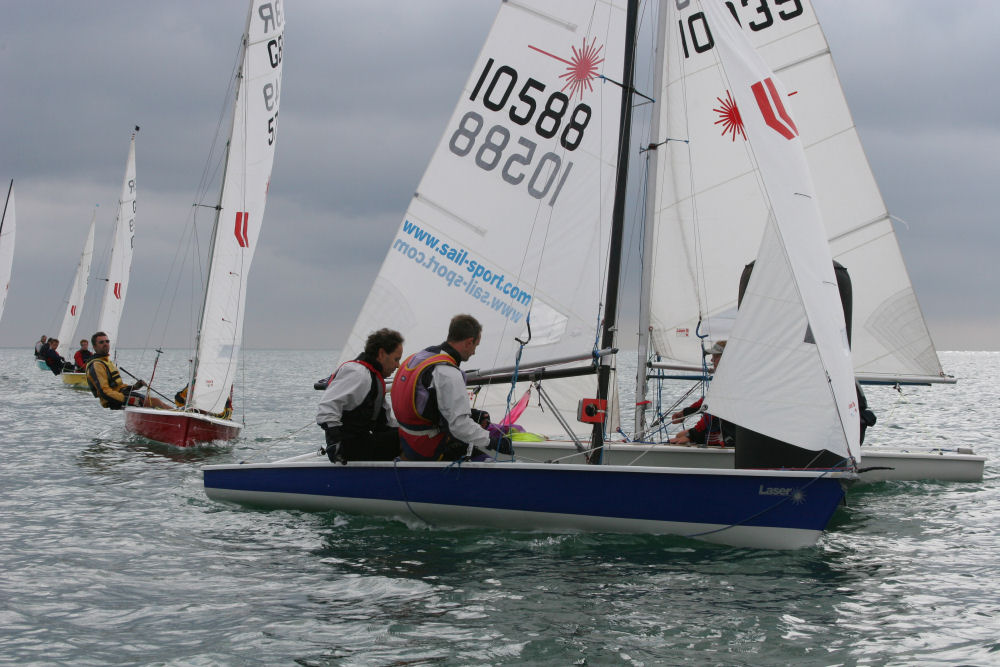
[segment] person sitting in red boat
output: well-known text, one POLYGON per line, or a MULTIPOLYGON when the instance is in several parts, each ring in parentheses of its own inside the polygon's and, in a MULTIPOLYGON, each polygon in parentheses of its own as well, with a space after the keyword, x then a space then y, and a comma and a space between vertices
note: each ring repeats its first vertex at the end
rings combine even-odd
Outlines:
MULTIPOLYGON (((192 411, 210 416, 216 417, 227 420, 231 418, 233 410, 233 389, 231 385, 230 393, 223 410, 218 413, 211 413, 207 411, 194 409, 192 411)), ((182 409, 187 405, 189 386, 185 385, 186 386, 175 394, 174 401, 176 407, 182 409)))
POLYGON ((140 379, 130 386, 122 382, 118 368, 109 358, 110 340, 104 332, 99 331, 91 337, 95 353, 86 366, 87 382, 92 394, 98 399, 103 407, 114 410, 120 410, 126 406, 149 407, 170 410, 170 406, 156 398, 135 391, 147 385, 140 379))

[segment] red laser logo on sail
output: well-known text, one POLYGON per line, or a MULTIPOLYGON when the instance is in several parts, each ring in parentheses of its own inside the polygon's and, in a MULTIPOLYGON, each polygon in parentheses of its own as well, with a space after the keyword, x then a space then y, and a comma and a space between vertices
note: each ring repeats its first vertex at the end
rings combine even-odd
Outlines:
POLYGON ((605 61, 600 56, 604 46, 596 46, 596 38, 594 38, 589 45, 583 40, 580 48, 572 47, 573 55, 569 60, 555 55, 537 47, 529 45, 531 49, 564 63, 568 66, 566 72, 558 77, 567 81, 561 91, 569 90, 570 100, 577 93, 582 100, 584 90, 593 91, 592 81, 598 76, 598 65, 605 61))
POLYGON ((767 125, 789 140, 798 135, 797 128, 784 106, 771 78, 767 78, 750 87, 767 125))
POLYGON ((236 212, 235 229, 234 233, 240 247, 248 247, 249 243, 247 234, 249 212, 236 212))
POLYGON ((721 117, 714 123, 717 125, 722 125, 722 135, 731 134, 732 141, 735 141, 737 134, 741 135, 745 141, 746 137, 743 124, 738 108, 729 91, 727 91, 725 101, 721 97, 717 97, 720 107, 712 109, 721 117))
POLYGON ((116 299, 121 300, 121 282, 115 282, 113 289, 113 293, 116 299))
POLYGON ((77 307, 76 305, 71 305, 70 311, 70 315, 74 317, 75 317, 76 313, 77 307))

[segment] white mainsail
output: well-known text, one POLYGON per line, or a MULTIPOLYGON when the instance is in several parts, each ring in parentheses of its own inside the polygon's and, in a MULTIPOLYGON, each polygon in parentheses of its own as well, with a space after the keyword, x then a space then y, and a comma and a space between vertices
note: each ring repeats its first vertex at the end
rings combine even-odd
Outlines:
POLYGON ((273 163, 280 95, 284 17, 281 0, 254 0, 251 4, 244 37, 243 56, 238 78, 226 168, 212 244, 211 262, 202 315, 193 377, 195 381, 189 406, 212 413, 222 412, 234 382, 242 339, 248 275, 261 228, 273 163))
POLYGON ((706 402, 714 415, 763 434, 811 450, 827 450, 858 461, 860 456, 858 405, 845 320, 832 260, 795 116, 785 106, 788 94, 780 80, 768 67, 731 16, 714 0, 701 2, 716 38, 717 54, 740 115, 740 123, 760 175, 770 217, 740 311, 736 317, 723 360, 710 387, 706 402))
MULTIPOLYGON (((754 259, 771 212, 759 189, 760 176, 745 150, 746 139, 735 99, 729 93, 716 62, 716 27, 697 2, 661 2, 666 39, 659 115, 658 160, 655 213, 656 235, 648 279, 653 349, 666 360, 700 365, 701 349, 695 330, 714 339, 726 338, 736 310, 739 279, 745 265, 754 259)), ((784 101, 800 132, 833 256, 849 270, 853 286, 853 363, 856 372, 891 379, 941 378, 942 369, 908 277, 888 213, 867 160, 841 88, 829 49, 809 0, 769 5, 767 12, 727 2, 728 14, 737 16, 744 33, 772 71, 779 75, 790 93, 784 101)))
MULTIPOLYGON (((589 353, 594 347, 605 278, 621 103, 621 88, 600 78, 622 81, 626 12, 624 3, 570 0, 503 3, 450 121, 410 204, 343 351, 342 361, 358 355, 369 333, 385 326, 402 332, 407 354, 444 340, 450 318, 457 313, 472 313, 484 326, 482 341, 469 367, 490 368, 513 365, 530 314, 532 340, 524 350, 522 363, 589 353)), ((573 411, 581 396, 595 395, 596 379, 546 381, 545 388, 558 406, 573 411)), ((510 384, 484 390, 477 402, 500 419, 510 384)), ((527 412, 520 422, 531 430, 549 429, 551 422, 535 423, 527 412)))
POLYGON ((2 318, 9 287, 9 282, 12 269, 16 228, 15 202, 12 179, 10 185, 2 215, 0 215, 0 318, 2 318))
MULTIPOLYGON (((119 326, 125 302, 133 256, 136 212, 135 132, 133 132, 130 143, 125 173, 112 240, 112 247, 108 271, 107 283, 105 287, 102 305, 98 321, 98 330, 105 332, 111 341, 112 351, 117 348, 119 326)), ((114 351, 109 354, 114 357, 114 351)))
POLYGON ((80 258, 71 289, 69 294, 69 298, 58 336, 59 344, 57 350, 60 356, 67 358, 74 343, 73 338, 76 332, 83 306, 88 284, 93 253, 96 216, 96 209, 93 214, 88 233, 80 258))

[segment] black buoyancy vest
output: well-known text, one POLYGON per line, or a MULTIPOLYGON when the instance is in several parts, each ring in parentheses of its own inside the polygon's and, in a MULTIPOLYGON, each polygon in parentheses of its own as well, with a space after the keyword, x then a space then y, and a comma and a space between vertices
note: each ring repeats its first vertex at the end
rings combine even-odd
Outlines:
POLYGON ((370 389, 361 403, 355 408, 343 412, 341 419, 344 436, 360 436, 387 428, 388 422, 384 405, 383 381, 381 375, 381 367, 379 363, 363 354, 355 360, 347 363, 359 363, 365 367, 369 374, 371 381, 370 389))

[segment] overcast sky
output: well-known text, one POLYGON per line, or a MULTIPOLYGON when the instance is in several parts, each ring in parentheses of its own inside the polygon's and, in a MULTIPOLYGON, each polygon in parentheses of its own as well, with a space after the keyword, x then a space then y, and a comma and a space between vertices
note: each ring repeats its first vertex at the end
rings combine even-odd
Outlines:
MULTIPOLYGON (((135 260, 120 334, 122 347, 188 344, 198 303, 170 274, 191 221, 192 204, 222 110, 247 12, 246 0, 178 0, 168 3, 105 0, 87 3, 36 1, 5 4, 0 29, 0 180, 15 179, 18 231, 11 288, 0 328, 0 346, 31 346, 41 333, 55 334, 92 211, 98 205, 94 277, 100 276, 107 254, 132 126, 142 126, 137 141, 138 210, 135 260)), ((478 53, 497 8, 497 0, 362 1, 286 0, 284 72, 277 151, 264 225, 250 278, 245 337, 247 347, 337 349, 346 338, 478 53)), ((1000 5, 996 0, 815 0, 852 112, 891 214, 907 222, 895 228, 919 299, 938 349, 1000 349, 1000 223, 993 197, 1000 183, 1000 89, 998 85, 1000 5)), ((77 339, 93 332, 104 284, 93 279, 77 339)))

